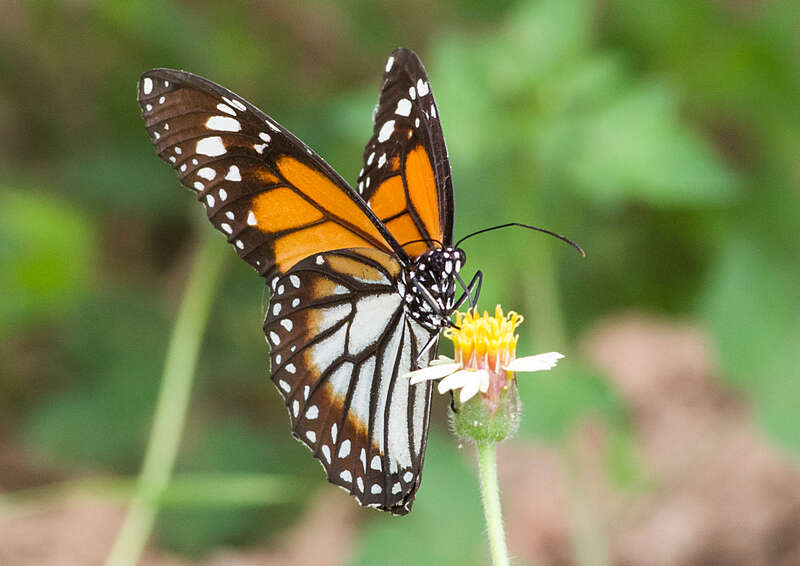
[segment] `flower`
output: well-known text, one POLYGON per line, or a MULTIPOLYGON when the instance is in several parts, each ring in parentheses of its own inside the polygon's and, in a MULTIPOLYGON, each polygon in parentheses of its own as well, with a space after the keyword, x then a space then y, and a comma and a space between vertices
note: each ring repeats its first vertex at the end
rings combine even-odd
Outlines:
POLYGON ((564 356, 556 351, 519 358, 515 357, 518 336, 514 332, 524 318, 513 310, 504 316, 501 306, 497 304, 494 316, 490 317, 485 310, 481 317, 475 310, 457 314, 456 328, 445 329, 444 335, 455 344, 455 361, 443 355, 431 362, 430 366, 406 374, 412 385, 425 381, 441 379, 438 389, 441 394, 460 389, 459 402, 464 403, 478 393, 489 395, 490 386, 504 388, 507 382, 514 379, 514 372, 532 372, 552 369, 564 356))
POLYGON ((444 331, 444 335, 454 343, 455 359, 440 356, 427 367, 405 374, 412 385, 430 380, 439 380, 438 389, 440 393, 459 390, 459 409, 454 406, 453 425, 458 433, 478 440, 488 438, 498 441, 510 436, 517 428, 521 411, 516 386, 516 372, 528 372, 550 370, 564 356, 556 351, 516 359, 516 348, 518 337, 514 332, 523 320, 522 316, 512 310, 505 314, 498 304, 492 317, 486 311, 480 316, 476 310, 456 314, 456 326, 444 331), (480 403, 467 403, 477 395, 480 403))

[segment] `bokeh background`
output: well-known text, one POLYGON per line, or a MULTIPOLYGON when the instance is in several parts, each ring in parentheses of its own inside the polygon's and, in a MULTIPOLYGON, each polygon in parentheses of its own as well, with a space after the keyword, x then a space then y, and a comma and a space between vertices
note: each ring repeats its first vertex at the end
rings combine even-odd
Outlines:
MULTIPOLYGON (((511 551, 519 565, 800 564, 800 211, 800 4, 794 0, 502 0, 387 1, 129 2, 74 0, 0 3, 0 564, 101 564, 116 535, 147 441, 170 331, 203 233, 202 209, 153 153, 135 103, 137 76, 151 66, 182 67, 225 85, 261 107, 317 150, 348 180, 356 177, 386 56, 399 45, 416 49, 428 68, 448 142, 455 185, 457 235, 508 220, 530 222, 568 235, 588 250, 585 260, 554 239, 521 231, 498 232, 469 240, 467 273, 478 267, 486 273, 482 307, 500 302, 525 314, 519 352, 563 351, 568 357, 555 371, 519 377, 525 412, 519 437, 500 451, 501 480, 511 551)), ((165 503, 142 564, 240 566, 254 564, 486 564, 488 559, 472 451, 447 432, 445 399, 434 405, 424 480, 411 516, 398 519, 360 508, 324 480, 319 467, 289 434, 285 410, 267 376, 268 358, 260 328, 265 294, 263 282, 227 249, 201 351, 175 474, 206 473, 217 480, 202 490, 185 490, 165 503), (290 479, 303 485, 289 497, 230 497, 227 476, 290 479)))

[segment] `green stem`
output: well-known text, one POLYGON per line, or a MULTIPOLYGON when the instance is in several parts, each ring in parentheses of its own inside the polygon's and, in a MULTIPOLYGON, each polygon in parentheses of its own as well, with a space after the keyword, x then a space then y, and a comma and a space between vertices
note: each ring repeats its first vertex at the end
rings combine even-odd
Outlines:
POLYGON ((158 509, 157 500, 167 486, 177 454, 189 401, 198 354, 224 257, 224 248, 209 235, 204 238, 197 253, 169 342, 154 419, 136 491, 121 529, 104 566, 133 566, 137 563, 152 529, 158 509))
POLYGON ((496 442, 476 442, 480 475, 480 484, 492 562, 494 566, 506 566, 510 565, 503 526, 497 471, 496 450, 496 442))

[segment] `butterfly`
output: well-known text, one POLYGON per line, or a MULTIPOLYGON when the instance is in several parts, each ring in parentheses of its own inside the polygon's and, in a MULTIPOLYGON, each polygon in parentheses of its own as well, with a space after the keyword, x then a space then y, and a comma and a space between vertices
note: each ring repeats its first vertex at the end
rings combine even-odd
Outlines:
POLYGON ((267 280, 271 293, 263 328, 271 356, 270 376, 286 403, 293 435, 311 449, 332 482, 355 496, 359 503, 398 514, 408 514, 420 485, 427 438, 431 392, 430 382, 412 386, 403 375, 427 364, 435 357, 440 330, 452 325, 450 316, 467 298, 473 303, 483 277, 479 270, 467 285, 458 274, 467 260, 464 251, 453 245, 453 190, 449 161, 435 99, 424 66, 412 50, 398 48, 386 61, 372 135, 364 151, 364 164, 354 189, 310 148, 265 113, 227 89, 194 74, 170 69, 152 69, 139 78, 138 97, 146 127, 158 155, 172 166, 181 181, 204 205, 209 219, 245 261, 267 280))

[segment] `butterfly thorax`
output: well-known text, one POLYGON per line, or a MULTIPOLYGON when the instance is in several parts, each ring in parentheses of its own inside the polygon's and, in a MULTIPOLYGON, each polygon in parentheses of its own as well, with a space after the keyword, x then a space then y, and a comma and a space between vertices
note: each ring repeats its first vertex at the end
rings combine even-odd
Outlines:
POLYGON ((406 312, 424 326, 432 330, 437 330, 450 326, 450 318, 455 303, 456 277, 465 262, 466 257, 464 251, 457 248, 449 247, 431 249, 415 259, 414 263, 403 269, 397 283, 398 293, 402 296, 406 312))

